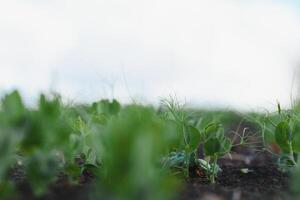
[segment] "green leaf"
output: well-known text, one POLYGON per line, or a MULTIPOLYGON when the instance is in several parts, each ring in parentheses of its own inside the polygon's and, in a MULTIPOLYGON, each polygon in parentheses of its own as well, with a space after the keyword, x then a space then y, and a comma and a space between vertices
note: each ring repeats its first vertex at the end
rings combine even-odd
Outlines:
POLYGON ((110 113, 114 115, 116 114, 120 111, 121 107, 120 103, 118 101, 114 99, 110 105, 110 113))
POLYGON ((25 112, 25 107, 23 103, 22 99, 18 91, 13 91, 13 92, 5 96, 3 100, 2 99, 2 104, 3 110, 8 121, 14 124, 19 124, 23 117, 25 112))
POLYGON ((170 149, 182 149, 184 145, 183 134, 184 134, 182 130, 182 126, 174 121, 172 120, 166 120, 165 123, 166 128, 166 132, 165 136, 166 138, 170 143, 169 145, 170 149))
POLYGON ((297 120, 297 124, 296 122, 294 127, 293 142, 293 148, 294 152, 298 152, 299 154, 300 150, 300 124, 297 120))
POLYGON ((61 105, 60 98, 59 96, 55 96, 54 98, 50 100, 43 94, 40 95, 39 104, 39 109, 41 113, 42 115, 43 113, 43 117, 51 118, 54 119, 58 117, 60 113, 61 109, 61 105))
POLYGON ((210 139, 204 143, 204 154, 207 156, 213 156, 220 152, 221 148, 221 145, 218 139, 214 138, 212 138, 210 139))
POLYGON ((200 143, 201 139, 201 137, 200 133, 198 129, 192 126, 188 126, 190 137, 189 146, 191 150, 191 151, 195 151, 198 147, 200 143))
POLYGON ((205 129, 205 139, 207 139, 215 137, 220 127, 221 126, 217 123, 212 123, 208 125, 207 125, 205 129))
POLYGON ((221 142, 221 150, 219 154, 219 156, 223 156, 230 152, 232 147, 232 143, 230 139, 226 138, 221 142))
POLYGON ((288 122, 284 121, 278 124, 275 131, 275 139, 277 143, 284 152, 289 152, 289 142, 291 142, 292 136, 292 135, 288 122))
POLYGON ((114 115, 118 114, 121 108, 121 106, 118 101, 114 99, 111 103, 108 99, 105 99, 98 102, 93 103, 92 108, 97 113, 99 114, 114 115))

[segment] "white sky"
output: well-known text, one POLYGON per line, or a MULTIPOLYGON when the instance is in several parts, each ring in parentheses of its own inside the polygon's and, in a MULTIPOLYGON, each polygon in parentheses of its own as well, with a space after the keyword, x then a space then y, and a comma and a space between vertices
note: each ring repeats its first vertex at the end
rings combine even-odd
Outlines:
POLYGON ((241 0, 80 0, 4 0, 0 2, 0 90, 5 91, 18 87, 30 102, 41 91, 55 90, 76 101, 91 101, 103 97, 115 97, 125 102, 133 98, 146 102, 156 103, 160 98, 175 94, 189 103, 212 106, 216 105, 250 109, 258 107, 272 108, 277 100, 288 106, 290 102, 293 76, 300 61, 300 9, 285 1, 241 0))

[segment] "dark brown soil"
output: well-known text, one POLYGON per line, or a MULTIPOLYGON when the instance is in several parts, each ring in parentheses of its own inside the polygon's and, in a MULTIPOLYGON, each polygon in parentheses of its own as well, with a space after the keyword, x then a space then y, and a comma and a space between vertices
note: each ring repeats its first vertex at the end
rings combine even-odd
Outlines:
MULTIPOLYGON (((260 158, 250 165, 246 165, 242 160, 231 160, 238 156, 234 156, 230 159, 226 158, 220 161, 220 165, 223 171, 219 176, 215 185, 211 185, 203 173, 198 169, 191 169, 191 179, 187 181, 183 191, 179 195, 179 200, 277 200, 294 199, 289 195, 288 184, 289 177, 288 174, 278 171, 276 167, 272 164, 264 165, 260 162, 260 158), (248 173, 241 172, 241 169, 248 169, 248 173)), ((63 200, 67 199, 82 200, 87 199, 89 191, 88 183, 84 182, 80 185, 76 186, 71 186, 62 174, 56 183, 50 187, 49 192, 41 198, 34 198, 32 191, 25 181, 21 170, 15 169, 12 172, 12 178, 18 183, 18 187, 21 194, 17 197, 13 198, 13 200, 63 200)), ((269 157, 265 152, 262 156, 269 157)))
MULTIPOLYGON (((9 198, 9 200, 66 200, 70 199, 75 200, 83 200, 87 199, 89 191, 89 183, 85 181, 83 184, 76 185, 76 186, 72 185, 68 182, 66 177, 62 174, 59 175, 57 180, 55 184, 51 185, 46 193, 46 194, 41 197, 35 197, 32 190, 27 182, 22 169, 18 168, 13 168, 10 173, 11 178, 16 184, 17 189, 18 193, 13 197, 9 198)), ((90 179, 89 175, 86 176, 88 177, 80 177, 80 179, 90 179)))
POLYGON ((187 183, 183 192, 181 193, 180 200, 274 200, 287 199, 288 191, 288 175, 277 170, 277 168, 273 166, 261 166, 257 167, 253 166, 243 166, 222 166, 223 172, 219 176, 216 184, 214 185, 209 184, 209 180, 204 176, 200 176, 196 174, 187 183), (247 173, 242 172, 241 170, 246 168, 250 171, 247 173))

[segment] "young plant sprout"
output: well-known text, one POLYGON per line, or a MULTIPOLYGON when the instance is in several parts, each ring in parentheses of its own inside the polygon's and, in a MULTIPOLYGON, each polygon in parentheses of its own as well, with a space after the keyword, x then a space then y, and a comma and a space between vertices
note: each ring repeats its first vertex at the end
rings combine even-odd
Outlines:
POLYGON ((277 105, 277 112, 269 113, 263 118, 259 117, 251 120, 255 122, 261 127, 263 141, 265 148, 263 149, 270 153, 277 158, 277 164, 279 169, 283 171, 288 171, 293 168, 297 166, 298 154, 300 151, 300 112, 295 108, 288 110, 282 110, 281 106, 279 102, 277 105), (271 148, 270 150, 269 145, 271 148))
POLYGON ((163 104, 167 110, 166 115, 169 120, 173 120, 178 126, 182 133, 181 141, 180 145, 176 148, 176 151, 172 151, 169 156, 163 160, 165 166, 181 170, 183 171, 186 178, 189 178, 189 171, 190 167, 201 167, 205 172, 211 183, 215 183, 218 174, 221 170, 217 163, 218 159, 229 153, 230 153, 233 144, 231 140, 224 135, 224 130, 220 124, 216 123, 211 123, 205 126, 203 130, 199 130, 189 119, 189 116, 175 99, 170 100, 164 100, 163 104), (197 151, 200 146, 200 144, 204 144, 202 146, 204 152, 205 158, 203 159, 197 159, 197 151))
POLYGON ((176 99, 172 98, 169 100, 162 100, 162 104, 166 109, 165 115, 166 119, 170 120, 175 123, 178 128, 178 131, 180 135, 178 138, 177 146, 174 148, 176 151, 171 152, 168 159, 164 159, 164 165, 175 168, 180 169, 184 172, 184 175, 187 179, 189 176, 189 168, 197 164, 196 153, 201 140, 201 135, 198 129, 189 122, 189 116, 183 109, 176 99))
POLYGON ((229 153, 230 153, 232 146, 232 141, 226 137, 225 136, 224 131, 221 126, 221 125, 216 123, 212 123, 205 127, 205 129, 202 133, 203 140, 202 138, 202 140, 204 149, 204 153, 206 158, 207 164, 203 166, 204 161, 200 162, 200 166, 204 167, 204 169, 207 169, 206 172, 211 182, 211 183, 215 183, 215 180, 218 174, 221 170, 217 163, 218 159, 229 153))

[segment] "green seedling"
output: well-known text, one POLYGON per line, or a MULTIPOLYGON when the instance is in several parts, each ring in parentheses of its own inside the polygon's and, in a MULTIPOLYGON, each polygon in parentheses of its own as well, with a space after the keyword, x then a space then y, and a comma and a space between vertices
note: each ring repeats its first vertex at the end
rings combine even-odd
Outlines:
POLYGON ((232 147, 232 143, 231 140, 226 137, 225 136, 224 131, 220 125, 216 123, 210 123, 205 129, 202 133, 203 138, 202 142, 203 142, 204 153, 208 164, 206 165, 208 170, 206 170, 207 175, 211 182, 211 183, 215 183, 216 178, 219 172, 221 171, 217 163, 219 158, 220 158, 229 153, 230 153, 232 147))
POLYGON ((209 164, 211 163, 207 161, 202 159, 198 159, 199 166, 201 166, 201 168, 205 170, 206 174, 208 174, 209 180, 210 178, 211 183, 214 183, 215 181, 215 177, 217 177, 217 174, 223 171, 222 170, 217 164, 209 164))
POLYGON ((181 131, 181 135, 179 145, 175 148, 177 152, 171 152, 169 157, 163 159, 164 166, 166 166, 184 171, 185 178, 189 178, 189 169, 194 166, 203 168, 205 170, 208 177, 211 183, 215 183, 215 180, 218 174, 221 170, 217 163, 218 159, 231 152, 232 143, 229 139, 225 137, 224 132, 220 124, 215 123, 211 123, 207 125, 203 130, 199 130, 196 126, 196 124, 191 123, 190 116, 186 114, 182 107, 173 99, 170 101, 163 101, 163 105, 165 106, 167 111, 166 115, 169 120, 173 120, 178 127, 179 131, 181 131), (205 160, 197 159, 197 151, 200 146, 200 144, 204 144, 202 146, 205 156, 205 160))
POLYGON ((278 102, 278 110, 277 114, 269 115, 267 117, 267 126, 269 129, 269 133, 271 133, 274 139, 270 141, 275 143, 279 146, 281 151, 278 157, 278 165, 281 170, 286 171, 291 169, 297 166, 298 155, 300 151, 300 122, 299 113, 292 109, 290 110, 282 110, 280 105, 278 102))
POLYGON ((76 152, 75 159, 75 163, 71 163, 68 167, 69 171, 72 176, 76 178, 78 174, 82 174, 86 171, 92 168, 96 168, 100 167, 101 153, 97 153, 95 149, 99 149, 99 142, 94 140, 97 136, 101 130, 103 130, 106 125, 111 117, 118 115, 121 108, 121 106, 117 100, 110 101, 105 99, 94 103, 90 106, 82 107, 76 107, 75 112, 78 114, 76 119, 72 120, 73 126, 73 133, 71 136, 71 143, 73 151, 76 152))
POLYGON ((170 100, 163 100, 162 103, 163 107, 166 111, 164 113, 164 117, 168 120, 172 121, 176 125, 177 129, 176 134, 178 135, 177 139, 178 139, 177 145, 172 148, 169 158, 164 158, 163 161, 164 166, 167 166, 173 168, 179 169, 184 172, 184 176, 189 179, 189 171, 190 167, 197 165, 197 157, 196 159, 197 150, 200 144, 201 140, 201 135, 199 131, 196 126, 189 122, 190 116, 186 113, 182 107, 174 98, 170 100))

